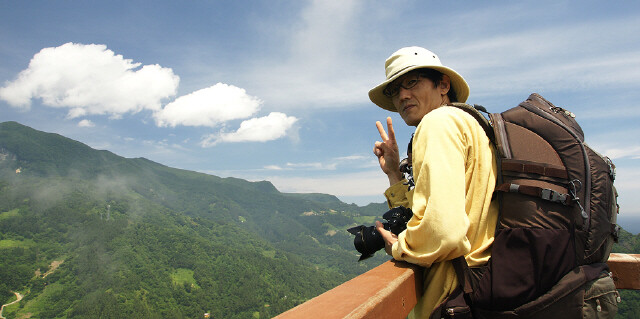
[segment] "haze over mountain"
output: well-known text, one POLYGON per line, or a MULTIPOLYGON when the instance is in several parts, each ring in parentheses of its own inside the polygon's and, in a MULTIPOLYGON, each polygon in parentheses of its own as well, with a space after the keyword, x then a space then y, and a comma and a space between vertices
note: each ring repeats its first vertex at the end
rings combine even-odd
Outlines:
POLYGON ((14 291, 24 294, 24 299, 6 309, 3 315, 32 315, 36 317, 67 317, 88 318, 103 317, 168 318, 199 317, 208 311, 216 318, 269 317, 284 311, 357 275, 388 259, 381 253, 360 264, 346 228, 357 224, 371 223, 386 210, 386 204, 372 204, 365 207, 345 204, 333 196, 321 194, 282 194, 269 182, 251 182, 234 178, 224 178, 167 167, 143 158, 127 159, 107 151, 99 151, 59 135, 41 132, 14 122, 0 123, 0 281, 0 302, 10 299, 14 291))

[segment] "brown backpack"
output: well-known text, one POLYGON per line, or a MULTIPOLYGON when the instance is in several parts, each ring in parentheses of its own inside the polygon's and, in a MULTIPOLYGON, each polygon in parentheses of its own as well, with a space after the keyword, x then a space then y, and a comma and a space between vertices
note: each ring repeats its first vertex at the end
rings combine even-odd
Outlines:
MULTIPOLYGON (((460 280, 462 295, 476 317, 548 317, 549 310, 558 307, 558 302, 565 299, 586 283, 597 280, 607 271, 606 263, 613 244, 618 238, 619 227, 615 224, 618 212, 617 195, 614 185, 615 167, 610 160, 591 149, 584 141, 584 135, 573 113, 556 106, 534 92, 527 100, 504 112, 489 114, 489 121, 474 107, 460 103, 452 103, 476 118, 496 147, 499 176, 495 194, 501 208, 489 263, 481 269, 468 269, 463 256, 453 261, 460 280)), ((571 312, 567 304, 559 308, 571 312)), ((572 315, 561 314, 566 319, 572 315)), ((582 304, 574 306, 578 311, 582 304)))

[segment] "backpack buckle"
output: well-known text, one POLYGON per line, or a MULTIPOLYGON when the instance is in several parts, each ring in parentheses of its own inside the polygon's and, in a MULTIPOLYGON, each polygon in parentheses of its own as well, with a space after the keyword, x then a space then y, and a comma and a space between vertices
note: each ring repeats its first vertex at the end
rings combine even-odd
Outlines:
POLYGON ((549 189, 543 189, 542 188, 540 197, 545 200, 565 204, 567 200, 568 195, 566 194, 562 194, 553 190, 549 189))
POLYGON ((616 176, 616 169, 615 165, 611 160, 609 157, 604 157, 604 159, 607 164, 609 168, 609 174, 611 178, 612 181, 614 181, 616 176))
POLYGON ((614 238, 614 242, 617 243, 619 242, 620 232, 621 227, 619 225, 615 224, 614 223, 613 230, 612 234, 614 238))

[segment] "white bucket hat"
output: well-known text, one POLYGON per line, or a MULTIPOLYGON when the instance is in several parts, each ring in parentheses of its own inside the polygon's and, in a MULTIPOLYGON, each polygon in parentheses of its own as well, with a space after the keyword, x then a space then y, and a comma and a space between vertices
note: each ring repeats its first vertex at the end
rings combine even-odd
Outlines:
POLYGON ((385 65, 386 80, 369 91, 370 100, 377 105, 382 108, 390 111, 397 112, 390 97, 385 96, 383 92, 387 85, 404 74, 415 69, 427 68, 434 69, 449 76, 451 86, 455 91, 458 102, 466 102, 469 95, 469 86, 462 76, 452 69, 442 65, 436 54, 426 49, 419 47, 404 47, 395 52, 386 60, 385 65))

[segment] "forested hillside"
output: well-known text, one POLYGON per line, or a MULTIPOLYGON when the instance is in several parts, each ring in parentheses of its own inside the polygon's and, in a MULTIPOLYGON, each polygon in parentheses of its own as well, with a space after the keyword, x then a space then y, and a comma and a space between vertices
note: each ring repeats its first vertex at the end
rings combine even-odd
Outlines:
MULTIPOLYGON (((15 291, 25 298, 4 309, 3 316, 13 318, 199 318, 208 311, 213 318, 269 318, 309 299, 389 259, 381 252, 369 260, 358 263, 351 236, 345 229, 358 224, 370 224, 386 210, 386 204, 373 204, 363 207, 345 204, 333 196, 322 194, 287 194, 279 192, 271 183, 219 177, 167 167, 142 158, 127 159, 106 151, 99 151, 56 134, 44 133, 13 122, 0 123, 0 305, 16 300, 15 291)), ((640 294, 635 291, 622 291, 619 318, 636 318, 640 310, 640 294)), ((640 236, 623 231, 615 252, 640 253, 640 236)))
POLYGON ((360 264, 346 228, 362 223, 370 223, 384 212, 386 205, 378 204, 360 207, 343 203, 333 196, 318 194, 282 194, 269 182, 250 182, 170 168, 142 158, 126 159, 106 151, 99 151, 56 134, 43 133, 13 122, 0 123, 0 304, 15 300, 14 291, 23 294, 25 299, 5 309, 3 315, 9 318, 28 316, 43 318, 65 317, 82 318, 197 318, 209 311, 214 318, 267 318, 293 307, 389 259, 381 254, 360 264))

